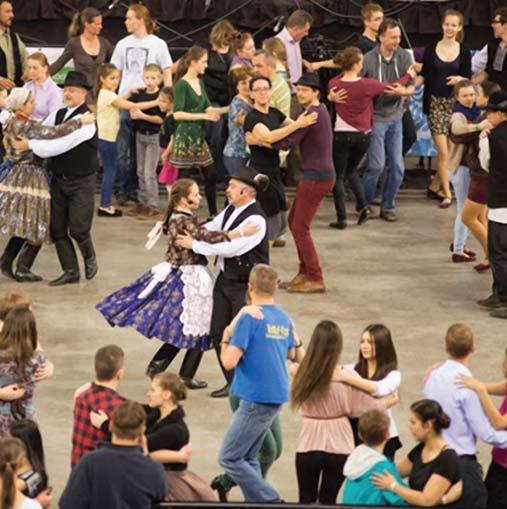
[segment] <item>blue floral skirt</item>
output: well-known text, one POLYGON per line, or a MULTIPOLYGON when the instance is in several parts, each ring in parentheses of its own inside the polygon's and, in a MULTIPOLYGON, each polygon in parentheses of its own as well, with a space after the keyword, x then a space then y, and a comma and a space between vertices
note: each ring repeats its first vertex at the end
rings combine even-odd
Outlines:
POLYGON ((149 339, 155 338, 179 348, 189 349, 208 350, 212 347, 209 331, 211 321, 213 285, 213 277, 208 268, 202 265, 185 265, 173 268, 168 262, 163 262, 141 276, 137 280, 106 297, 96 306, 111 326, 131 327, 149 339))

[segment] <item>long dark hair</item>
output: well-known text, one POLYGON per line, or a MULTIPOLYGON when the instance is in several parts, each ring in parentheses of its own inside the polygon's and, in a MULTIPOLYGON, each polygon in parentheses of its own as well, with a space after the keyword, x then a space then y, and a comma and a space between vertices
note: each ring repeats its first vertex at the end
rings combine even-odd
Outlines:
POLYGON ((47 487, 48 480, 41 434, 36 423, 27 419, 22 419, 24 420, 15 421, 10 424, 9 432, 12 437, 17 438, 22 441, 25 447, 27 459, 33 470, 41 475, 43 481, 41 486, 41 490, 46 489, 47 487))
POLYGON ((197 185, 197 184, 194 180, 187 178, 183 178, 176 181, 171 190, 171 196, 165 216, 163 220, 163 231, 167 236, 169 225, 170 219, 173 213, 175 208, 178 204, 182 198, 188 197, 191 188, 194 184, 197 185))
POLYGON ((390 330, 384 324, 370 324, 363 330, 362 335, 368 332, 373 341, 375 349, 376 369, 371 379, 368 375, 368 365, 367 361, 359 350, 359 358, 355 368, 361 377, 373 380, 380 380, 386 377, 391 371, 396 370, 398 365, 397 356, 392 339, 390 330))
POLYGON ((323 320, 317 324, 313 332, 309 346, 294 378, 291 389, 291 400, 290 404, 292 409, 296 409, 306 402, 324 397, 329 387, 333 372, 336 367, 343 348, 343 337, 340 329, 335 322, 328 320, 323 320))
POLYGON ((177 69, 175 76, 175 82, 182 78, 187 72, 191 63, 191 62, 200 60, 203 56, 207 54, 207 50, 201 47, 197 46, 193 46, 189 48, 178 64, 177 69))
POLYGON ((115 65, 111 63, 105 63, 98 66, 96 74, 95 82, 93 91, 94 97, 98 99, 99 93, 102 87, 102 79, 104 79, 114 72, 121 72, 115 65))
POLYGON ((17 366, 16 373, 21 380, 25 380, 26 376, 26 366, 35 353, 38 342, 38 338, 35 318, 32 312, 25 306, 20 306, 12 309, 7 315, 5 319, 2 331, 0 333, 0 351, 2 351, 2 358, 8 361, 14 360, 17 366))
POLYGON ((87 7, 82 11, 76 12, 72 19, 71 23, 68 30, 68 35, 69 39, 76 36, 80 36, 84 31, 84 25, 89 24, 93 22, 94 18, 102 16, 102 13, 97 9, 93 7, 87 7))

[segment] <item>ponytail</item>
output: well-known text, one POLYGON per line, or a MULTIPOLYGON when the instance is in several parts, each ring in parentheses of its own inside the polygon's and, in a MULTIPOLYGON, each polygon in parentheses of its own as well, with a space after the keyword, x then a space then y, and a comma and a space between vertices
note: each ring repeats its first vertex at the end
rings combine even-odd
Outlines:
POLYGON ((24 445, 19 439, 10 437, 0 438, 0 472, 1 484, 0 509, 13 509, 15 502, 17 493, 16 482, 16 473, 22 461, 26 455, 24 445))
POLYGON ((193 46, 189 48, 185 54, 180 60, 178 64, 175 76, 175 82, 182 78, 187 72, 190 66, 191 62, 196 61, 202 58, 206 53, 207 55, 207 50, 198 46, 193 46))
POLYGON ((188 197, 191 187, 196 183, 193 179, 183 178, 176 181, 171 190, 171 195, 166 213, 163 220, 163 232, 166 236, 168 233, 170 220, 174 210, 182 199, 188 197))
POLYGON ((94 18, 102 16, 101 12, 97 8, 89 7, 80 12, 76 12, 73 17, 70 25, 68 31, 68 39, 79 36, 84 32, 85 25, 93 22, 94 18))

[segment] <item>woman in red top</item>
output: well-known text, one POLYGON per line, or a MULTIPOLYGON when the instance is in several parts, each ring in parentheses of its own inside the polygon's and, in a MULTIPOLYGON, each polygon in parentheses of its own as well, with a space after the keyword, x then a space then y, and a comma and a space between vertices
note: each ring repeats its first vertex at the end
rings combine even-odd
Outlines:
POLYGON ((329 83, 329 92, 328 99, 335 103, 336 115, 334 130, 334 143, 333 150, 336 175, 336 182, 333 193, 338 222, 329 223, 332 228, 343 229, 347 226, 346 217, 344 181, 346 177, 356 198, 356 209, 359 213, 358 224, 362 224, 371 216, 372 212, 365 200, 363 186, 357 170, 358 165, 368 150, 373 122, 373 102, 374 98, 384 93, 389 93, 399 85, 405 85, 415 77, 415 70, 411 67, 406 75, 394 83, 385 83, 369 78, 360 77, 363 64, 363 55, 357 47, 348 47, 344 51, 337 53, 333 60, 343 70, 342 74, 332 79, 329 83))

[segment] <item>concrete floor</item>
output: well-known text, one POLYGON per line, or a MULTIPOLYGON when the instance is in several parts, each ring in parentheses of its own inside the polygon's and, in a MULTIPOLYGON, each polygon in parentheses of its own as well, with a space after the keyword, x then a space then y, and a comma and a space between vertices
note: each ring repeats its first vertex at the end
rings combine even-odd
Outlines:
MULTIPOLYGON (((422 381, 425 367, 443 357, 443 340, 446 329, 453 322, 463 321, 471 325, 477 334, 478 351, 471 368, 478 377, 488 380, 499 379, 501 359, 506 346, 505 322, 491 318, 475 304, 476 299, 489 295, 491 275, 474 273, 470 264, 451 264, 448 247, 451 240, 455 209, 439 210, 435 203, 421 198, 422 191, 403 191, 399 204, 399 222, 393 225, 377 219, 357 228, 351 213, 349 228, 343 231, 331 230, 326 226, 333 218, 332 200, 326 200, 314 222, 313 233, 323 266, 328 293, 314 296, 290 295, 280 290, 278 300, 293 316, 301 337, 307 341, 315 324, 323 318, 335 320, 341 327, 345 340, 343 362, 352 362, 356 358, 360 333, 367 324, 381 321, 391 328, 396 346, 403 378, 400 404, 394 411, 406 453, 413 444, 407 429, 408 406, 422 395, 422 381)), ((93 352, 106 343, 118 343, 126 352, 126 377, 121 387, 122 394, 143 402, 148 385, 143 370, 160 343, 150 343, 134 331, 111 329, 94 308, 94 304, 107 294, 132 280, 163 257, 164 247, 162 240, 150 253, 143 249, 145 237, 152 223, 125 217, 117 220, 95 218, 93 233, 99 259, 99 274, 93 281, 59 288, 49 288, 46 282, 23 286, 0 277, 0 293, 12 290, 30 291, 33 295, 41 342, 56 366, 55 377, 37 387, 36 405, 43 434, 51 483, 59 495, 68 475, 74 388, 93 378, 93 352)), ((194 452, 190 468, 209 480, 219 471, 216 459, 222 436, 230 418, 228 401, 209 399, 209 390, 191 392, 185 406, 194 452)), ((286 408, 282 415, 284 453, 269 473, 269 480, 288 502, 298 499, 294 465, 295 446, 299 428, 299 418, 286 408)), ((272 251, 272 263, 284 280, 297 272, 297 259, 293 242, 289 233, 287 247, 272 251)), ((53 245, 41 251, 34 270, 48 280, 59 275, 60 271, 53 245)), ((206 355, 197 376, 208 381, 211 389, 221 387, 223 382, 214 354, 206 355)), ((489 447, 481 447, 481 460, 485 466, 489 463, 489 447)), ((174 370, 178 369, 180 360, 176 359, 174 370)), ((469 245, 479 249, 472 239, 469 245)), ((233 497, 241 496, 236 488, 233 497)))

